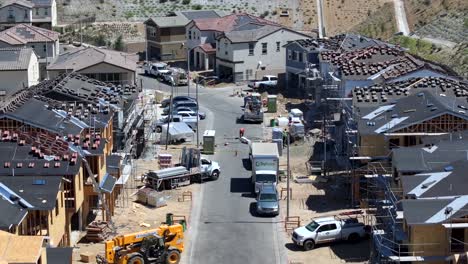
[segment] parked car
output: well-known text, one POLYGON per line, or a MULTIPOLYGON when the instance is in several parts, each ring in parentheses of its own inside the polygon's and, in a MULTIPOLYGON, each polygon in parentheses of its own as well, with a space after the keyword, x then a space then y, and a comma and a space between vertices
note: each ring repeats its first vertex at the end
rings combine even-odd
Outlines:
MULTIPOLYGON (((173 100, 173 102, 174 104, 180 101, 190 101, 195 102, 195 98, 187 96, 175 96, 173 100)), ((163 100, 162 99, 161 105, 163 108, 169 106, 170 102, 170 98, 168 98, 163 100)))
POLYGON ((275 87, 277 84, 278 79, 277 76, 270 75, 266 75, 260 80, 255 80, 251 81, 248 83, 248 87, 256 89, 257 88, 275 87))
MULTIPOLYGON (((178 107, 175 111, 174 113, 178 113, 176 114, 186 111, 186 112, 190 112, 194 115, 196 115, 196 109, 195 111, 190 108, 186 107, 178 107)), ((198 113, 200 120, 204 120, 206 118, 206 114, 203 112, 199 111, 198 113)))
MULTIPOLYGON (((196 111, 197 107, 197 103, 193 101, 180 101, 175 103, 173 101, 172 107, 173 111, 177 110, 180 107, 185 107, 190 109, 194 111, 196 111)), ((169 111, 170 105, 163 109, 163 114, 166 115, 170 112, 169 111)))
POLYGON ((333 217, 323 217, 321 218, 316 218, 308 224, 294 230, 292 237, 293 242, 297 245, 302 246, 305 251, 310 250, 314 248, 316 244, 318 244, 343 240, 354 242, 362 238, 368 237, 370 228, 362 223, 358 222, 357 218, 340 219, 333 217))
MULTIPOLYGON (((196 130, 196 125, 197 119, 195 115, 188 114, 184 113, 179 114, 181 115, 174 115, 170 118, 172 123, 183 122, 187 124, 192 130, 196 130)), ((162 127, 163 125, 168 123, 169 117, 170 116, 163 116, 153 124, 153 128, 155 132, 159 133, 162 131, 162 127)))
POLYGON ((262 188, 261 188, 257 197, 257 203, 256 210, 257 214, 262 215, 275 215, 275 216, 279 214, 279 203, 278 194, 275 185, 271 183, 272 184, 266 184, 262 185, 262 188))

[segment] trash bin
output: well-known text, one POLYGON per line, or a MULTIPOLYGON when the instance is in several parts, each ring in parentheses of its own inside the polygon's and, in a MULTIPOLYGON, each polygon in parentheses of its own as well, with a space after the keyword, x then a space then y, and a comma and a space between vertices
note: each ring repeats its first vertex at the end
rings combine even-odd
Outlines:
POLYGON ((173 223, 173 214, 171 213, 167 213, 166 216, 166 224, 168 225, 172 225, 173 223))
POLYGON ((277 111, 277 96, 275 95, 268 95, 267 100, 267 104, 268 112, 271 113, 276 113, 277 111))
POLYGON ((270 125, 271 127, 275 127, 276 123, 276 120, 274 119, 270 119, 270 125))
POLYGON ((214 154, 215 150, 215 130, 207 130, 204 132, 203 139, 203 153, 208 154, 214 154))

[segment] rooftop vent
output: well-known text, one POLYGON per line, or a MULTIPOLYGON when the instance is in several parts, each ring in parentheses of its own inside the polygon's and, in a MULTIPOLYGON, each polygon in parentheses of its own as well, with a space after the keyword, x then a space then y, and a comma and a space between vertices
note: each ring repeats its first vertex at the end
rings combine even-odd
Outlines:
POLYGON ((446 166, 444 169, 444 171, 449 172, 449 171, 453 171, 454 167, 452 166, 446 166))
POLYGON ((398 114, 392 114, 391 118, 397 118, 398 116, 398 114))
POLYGON ((428 182, 424 184, 422 184, 421 188, 424 189, 426 189, 430 186, 437 182, 438 181, 435 180, 428 182))
POLYGON ((429 110, 431 111, 435 111, 439 108, 436 107, 433 107, 429 110))
POLYGON ((33 185, 44 185, 46 184, 46 180, 44 179, 36 179, 34 180, 33 181, 33 185))

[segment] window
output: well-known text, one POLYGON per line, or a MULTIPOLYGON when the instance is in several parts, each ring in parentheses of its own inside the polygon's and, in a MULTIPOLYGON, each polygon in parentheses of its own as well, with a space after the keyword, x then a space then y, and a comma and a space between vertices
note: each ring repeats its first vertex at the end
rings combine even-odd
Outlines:
POLYGON ((279 52, 280 50, 280 45, 281 43, 280 42, 276 42, 276 51, 279 52))
POLYGON ((303 53, 298 53, 298 58, 299 62, 303 62, 303 53))
POLYGON ((10 7, 8 10, 8 18, 14 18, 14 10, 10 7))
POLYGON ((265 55, 267 54, 267 43, 262 43, 262 54, 265 55))
POLYGON ((225 44, 225 55, 228 55, 228 50, 227 52, 228 44, 227 42, 223 43, 225 44))
POLYGON ((298 52, 297 51, 293 51, 292 56, 292 60, 296 61, 297 59, 298 52))
POLYGON ((255 55, 254 54, 254 43, 249 43, 249 56, 255 55))
POLYGON ((47 17, 48 13, 48 8, 45 8, 44 11, 44 13, 47 17))
POLYGON ((288 60, 292 60, 292 51, 290 50, 288 50, 288 60))
POLYGON ((191 39, 192 39, 192 33, 190 29, 188 32, 188 38, 191 39))
POLYGON ((39 14, 39 8, 36 8, 35 11, 35 15, 38 16, 39 14))
POLYGON ((45 43, 43 46, 43 51, 46 52, 47 51, 47 47, 45 43))
POLYGON ((24 14, 24 18, 28 18, 28 10, 25 10, 24 14))

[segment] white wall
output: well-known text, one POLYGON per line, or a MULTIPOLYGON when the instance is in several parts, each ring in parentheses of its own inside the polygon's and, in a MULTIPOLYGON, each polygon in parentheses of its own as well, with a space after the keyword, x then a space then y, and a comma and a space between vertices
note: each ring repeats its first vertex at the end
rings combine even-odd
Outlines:
POLYGON ((38 84, 40 80, 40 76, 38 59, 37 55, 33 53, 32 52, 30 62, 28 68, 27 74, 28 82, 28 87, 38 84))
POLYGON ((28 47, 33 48, 39 58, 45 58, 46 54, 46 50, 49 58, 55 58, 58 54, 59 48, 58 44, 59 45, 58 41, 54 42, 41 42, 29 43, 25 45, 28 47), (44 47, 47 46, 46 48, 44 47))
POLYGON ((54 0, 52 0, 51 11, 51 19, 52 27, 55 27, 57 24, 57 12, 56 1, 54 0))
POLYGON ((243 61, 243 63, 235 63, 234 73, 242 72, 245 80, 246 76, 246 71, 251 70, 252 74, 249 74, 248 79, 254 79, 262 76, 256 76, 256 72, 263 74, 266 72, 283 73, 285 72, 286 62, 286 50, 283 46, 289 41, 308 38, 303 35, 287 30, 282 29, 263 38, 254 43, 254 55, 249 55, 249 43, 232 43, 224 38, 220 39, 220 49, 217 53, 217 57, 231 61, 243 61), (262 54, 262 43, 267 43, 267 54, 262 54), (280 42, 280 49, 278 52, 277 49, 276 42, 280 42), (261 67, 265 67, 264 71, 261 67), (261 60, 261 66, 259 63, 261 60))
POLYGON ((10 23, 8 19, 10 13, 15 17, 14 22, 10 22, 13 23, 25 23, 29 24, 31 23, 32 11, 31 9, 21 6, 17 5, 11 5, 0 8, 0 22, 3 23, 10 23), (27 17, 25 17, 25 12, 27 13, 27 17), (11 10, 12 12, 9 11, 11 10))

